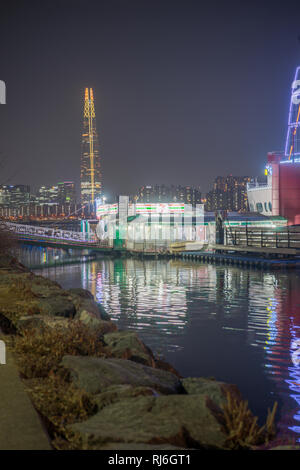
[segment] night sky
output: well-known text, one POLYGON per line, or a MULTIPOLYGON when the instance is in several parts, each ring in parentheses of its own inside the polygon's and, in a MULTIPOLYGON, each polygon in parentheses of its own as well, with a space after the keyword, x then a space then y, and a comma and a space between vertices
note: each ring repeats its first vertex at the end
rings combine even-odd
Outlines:
POLYGON ((147 0, 82 0, 2 1, 0 8, 0 79, 7 83, 7 105, 0 105, 0 150, 2 162, 0 183, 29 184, 34 188, 43 184, 53 184, 65 180, 79 181, 84 86, 94 87, 97 122, 102 160, 104 193, 109 197, 115 194, 134 194, 140 185, 162 183, 200 186, 202 191, 207 191, 217 175, 262 175, 267 151, 283 149, 286 132, 291 84, 296 66, 300 64, 300 3, 291 1, 235 1, 147 0))

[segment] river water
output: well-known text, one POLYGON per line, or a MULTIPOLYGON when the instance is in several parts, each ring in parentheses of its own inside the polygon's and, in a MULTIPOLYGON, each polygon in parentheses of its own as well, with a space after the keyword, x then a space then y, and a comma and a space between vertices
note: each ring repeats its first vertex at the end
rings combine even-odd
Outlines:
MULTIPOLYGON (((249 406, 262 423, 266 416, 267 410, 276 400, 279 405, 277 420, 280 430, 300 441, 300 272, 271 272, 228 266, 212 265, 194 261, 162 260, 111 259, 106 257, 95 261, 40 269, 34 271, 56 281, 64 288, 82 287, 91 291, 97 301, 101 302, 120 329, 134 329, 155 353, 169 362, 184 376, 206 376, 237 384, 243 395, 249 402, 249 406)), ((60 260, 67 255, 59 250, 25 247, 18 253, 21 260, 28 266, 43 264, 55 259, 60 260)))

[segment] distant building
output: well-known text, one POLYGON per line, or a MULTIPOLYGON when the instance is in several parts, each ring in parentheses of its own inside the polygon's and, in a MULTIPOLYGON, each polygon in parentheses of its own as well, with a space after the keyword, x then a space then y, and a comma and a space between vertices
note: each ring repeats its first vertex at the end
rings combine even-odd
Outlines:
POLYGON ((96 199, 100 197, 102 192, 101 171, 99 151, 98 134, 96 128, 96 118, 93 92, 92 88, 85 88, 84 113, 82 139, 81 166, 80 180, 81 196, 81 204, 94 203, 96 199))
POLYGON ((79 213, 81 206, 76 204, 75 190, 75 186, 73 182, 68 181, 51 186, 42 185, 35 194, 30 194, 30 186, 26 185, 4 185, 0 186, 0 217, 9 218, 26 218, 30 217, 34 218, 55 217, 68 217, 79 213))
POLYGON ((64 182, 58 183, 58 203, 61 204, 72 204, 76 203, 76 197, 75 186, 74 182, 70 181, 66 181, 68 182, 64 182))
POLYGON ((229 211, 248 212, 247 183, 251 181, 251 177, 245 176, 234 176, 230 175, 225 177, 218 176, 215 180, 213 189, 207 193, 206 198, 205 209, 208 211, 225 210, 229 211))
POLYGON ((17 207, 24 204, 28 204, 30 200, 30 186, 26 185, 0 185, 0 204, 10 207, 17 207))
POLYGON ((48 186, 42 185, 38 190, 36 194, 35 202, 38 204, 58 204, 58 187, 57 185, 53 186, 48 186))
POLYGON ((189 186, 177 186, 173 185, 169 186, 163 185, 148 185, 140 188, 137 195, 135 198, 136 202, 147 203, 182 202, 188 204, 196 205, 201 203, 201 192, 196 188, 189 186))
POLYGON ((50 186, 46 186, 44 185, 39 188, 36 194, 35 202, 39 204, 46 204, 50 205, 57 204, 72 204, 76 203, 76 197, 75 186, 74 182, 69 181, 65 182, 61 182, 56 185, 50 186))

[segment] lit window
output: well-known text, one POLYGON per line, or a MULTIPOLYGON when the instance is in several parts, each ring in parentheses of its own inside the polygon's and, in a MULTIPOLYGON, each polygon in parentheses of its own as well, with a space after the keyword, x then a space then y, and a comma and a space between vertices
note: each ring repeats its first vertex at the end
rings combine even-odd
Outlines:
POLYGON ((257 212, 263 212, 263 207, 262 203, 258 202, 260 203, 256 203, 256 208, 257 212))

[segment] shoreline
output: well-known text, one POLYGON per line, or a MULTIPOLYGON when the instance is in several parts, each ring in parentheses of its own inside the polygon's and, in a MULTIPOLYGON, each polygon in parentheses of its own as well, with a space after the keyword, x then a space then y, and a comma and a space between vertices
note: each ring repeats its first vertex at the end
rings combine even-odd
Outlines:
POLYGON ((274 424, 275 408, 269 413, 265 427, 260 428, 236 386, 203 377, 181 378, 172 366, 158 359, 133 331, 118 330, 115 323, 110 320, 104 309, 95 302, 91 293, 83 289, 64 290, 55 282, 34 273, 9 256, 1 256, 0 261, 0 325, 10 336, 15 357, 25 386, 35 407, 46 425, 53 448, 66 449, 168 449, 264 449, 291 443, 291 436, 276 438, 274 424), (47 392, 48 388, 56 398, 56 410, 47 392), (62 416, 61 404, 69 410, 67 417, 62 416), (70 403, 70 396, 77 396, 78 403, 70 403), (45 344, 51 344, 50 353, 45 354, 45 344), (85 406, 79 406, 85 399, 85 406))

